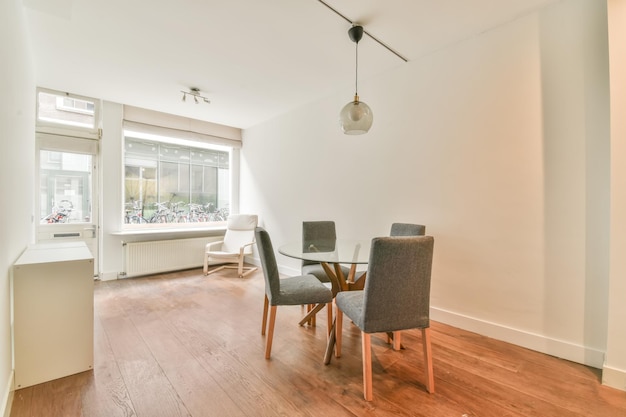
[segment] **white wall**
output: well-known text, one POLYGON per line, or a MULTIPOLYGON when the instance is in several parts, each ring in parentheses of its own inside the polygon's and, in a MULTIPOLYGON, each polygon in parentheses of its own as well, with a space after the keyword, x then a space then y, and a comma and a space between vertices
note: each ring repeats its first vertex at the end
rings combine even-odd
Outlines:
POLYGON ((9 416, 13 372, 11 343, 10 284, 10 267, 28 244, 33 242, 34 234, 32 219, 33 214, 34 158, 34 132, 35 86, 30 53, 21 0, 9 0, 0 2, 0 83, 0 193, 2 200, 0 207, 0 380, 0 416, 9 416))
POLYGON ((610 272, 608 338, 606 360, 603 369, 603 383, 626 391, 626 334, 624 330, 626 321, 626 304, 623 299, 626 292, 626 230, 626 159, 626 96, 626 0, 608 0, 609 17, 609 41, 611 57, 610 62, 611 96, 611 219, 611 268, 610 272))
MULTIPOLYGON (((339 235, 364 238, 388 234, 392 221, 423 223, 436 241, 432 293, 433 318, 527 347, 602 368, 607 335, 609 200, 608 64, 606 4, 592 0, 567 0, 455 45, 373 79, 360 81, 359 95, 374 110, 374 125, 368 135, 352 137, 341 135, 337 120, 340 108, 352 97, 349 84, 341 93, 245 131, 242 153, 241 211, 259 212, 276 245, 300 238, 302 220, 335 219, 339 235)), ((299 272, 299 262, 278 256, 283 272, 299 272)))
POLYGON ((120 192, 123 182, 123 166, 122 162, 123 154, 123 134, 122 130, 123 110, 123 105, 104 101, 102 109, 102 119, 103 131, 100 149, 101 165, 102 194, 101 209, 101 232, 102 238, 100 262, 100 277, 104 280, 117 279, 119 273, 124 271, 122 244, 124 238, 111 233, 119 232, 123 221, 122 217, 123 197, 120 192))

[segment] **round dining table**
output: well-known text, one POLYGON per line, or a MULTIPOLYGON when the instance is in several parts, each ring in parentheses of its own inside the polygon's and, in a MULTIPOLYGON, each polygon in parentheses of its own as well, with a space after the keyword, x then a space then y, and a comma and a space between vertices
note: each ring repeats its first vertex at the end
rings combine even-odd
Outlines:
POLYGON ((278 250, 279 253, 288 257, 320 263, 329 277, 333 286, 333 292, 343 291, 363 288, 365 273, 361 272, 357 278, 357 265, 366 265, 369 260, 369 256, 371 240, 341 239, 335 240, 320 240, 308 242, 297 241, 281 245, 278 250), (348 276, 345 276, 341 267, 342 264, 351 266, 348 276))
MULTIPOLYGON (((337 240, 322 240, 307 242, 302 241, 289 243, 280 246, 278 252, 285 256, 308 261, 319 262, 331 281, 333 296, 342 291, 363 290, 366 272, 359 272, 357 277, 357 265, 368 264, 371 241, 367 240, 335 239, 337 240), (351 265, 348 276, 345 275, 341 267, 342 263, 351 265)), ((330 363, 336 340, 335 330, 336 326, 336 314, 330 326, 328 341, 324 358, 324 365, 330 363)))

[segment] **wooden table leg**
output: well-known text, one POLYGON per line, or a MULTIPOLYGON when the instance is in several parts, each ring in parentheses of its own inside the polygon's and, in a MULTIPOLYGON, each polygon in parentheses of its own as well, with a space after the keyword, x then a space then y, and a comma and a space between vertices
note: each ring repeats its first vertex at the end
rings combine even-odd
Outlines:
POLYGON ((325 353, 324 360, 324 364, 326 365, 330 364, 335 343, 335 336, 336 318, 336 314, 335 316, 330 333, 328 337, 328 341, 327 346, 325 353))
MULTIPOLYGON (((324 262, 320 262, 325 272, 331 281, 333 297, 339 292, 343 290, 343 286, 341 284, 341 279, 333 270, 328 263, 324 262)), ((340 267, 338 271, 341 271, 340 267)))
POLYGON ((306 323, 310 321, 326 304, 322 303, 318 304, 313 308, 311 310, 310 308, 308 312, 302 319, 299 323, 300 326, 302 326, 306 323))

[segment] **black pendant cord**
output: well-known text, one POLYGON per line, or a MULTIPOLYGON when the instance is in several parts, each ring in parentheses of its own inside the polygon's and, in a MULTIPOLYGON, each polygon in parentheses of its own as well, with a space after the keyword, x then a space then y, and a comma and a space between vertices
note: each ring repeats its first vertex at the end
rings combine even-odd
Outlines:
POLYGON ((356 42, 356 62, 355 69, 356 67, 355 74, 355 97, 358 97, 358 42, 356 42))
MULTIPOLYGON (((366 34, 372 39, 392 53, 405 62, 408 62, 408 59, 404 57, 384 43, 376 38, 366 31, 363 32, 366 34)), ((324 1, 322 0, 317 1, 322 4, 339 16, 341 17, 352 25, 355 25, 355 23, 339 12, 324 1)))

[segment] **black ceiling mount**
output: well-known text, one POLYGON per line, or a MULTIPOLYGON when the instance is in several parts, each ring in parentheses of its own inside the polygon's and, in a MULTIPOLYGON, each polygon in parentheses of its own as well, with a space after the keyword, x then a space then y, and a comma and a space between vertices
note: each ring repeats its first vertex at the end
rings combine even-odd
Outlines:
MULTIPOLYGON (((360 40, 363 34, 367 35, 376 42, 405 62, 408 62, 408 59, 404 57, 400 54, 384 43, 366 31, 361 27, 362 33, 358 40, 360 40)), ((318 0, 319 4, 320 3, 339 16, 351 24, 355 26, 355 23, 339 12, 323 0, 318 0)), ((356 40, 352 39, 352 35, 350 35, 352 40, 358 43, 356 40)))
POLYGON ((362 26, 359 25, 355 25, 350 28, 348 32, 349 36, 352 41, 357 43, 362 39, 363 33, 364 31, 362 26))

